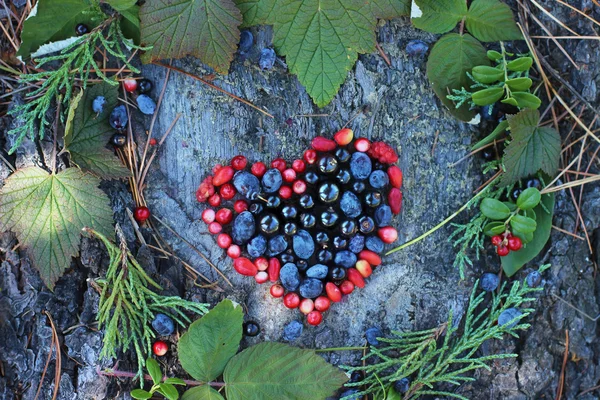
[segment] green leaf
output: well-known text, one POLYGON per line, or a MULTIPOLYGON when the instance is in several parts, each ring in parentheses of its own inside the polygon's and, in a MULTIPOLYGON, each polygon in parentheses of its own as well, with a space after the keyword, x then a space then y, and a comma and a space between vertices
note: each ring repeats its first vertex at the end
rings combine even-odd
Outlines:
POLYGON ((536 221, 531 218, 517 214, 510 220, 510 224, 513 229, 526 234, 527 233, 534 232, 536 229, 536 221))
POLYGON ((157 361, 150 357, 146 360, 146 368, 152 379, 154 384, 157 384, 161 382, 163 377, 160 367, 157 361))
POLYGON ((385 400, 402 400, 402 396, 395 390, 393 385, 391 386, 390 386, 387 392, 387 396, 386 396, 385 400))
POLYGON ((506 131, 508 127, 508 120, 502 120, 494 130, 486 137, 480 141, 475 144, 471 149, 473 151, 481 148, 488 144, 493 142, 496 138, 506 131))
POLYGON ((501 70, 495 67, 487 66, 477 66, 473 68, 472 73, 473 77, 480 83, 489 84, 497 82, 503 79, 504 75, 504 71, 501 70))
POLYGON ((532 187, 524 190, 518 197, 516 203, 517 207, 523 210, 531 210, 537 206, 541 200, 541 196, 540 191, 536 188, 532 187))
POLYGON ((495 61, 499 60, 503 58, 502 53, 499 52, 494 50, 488 50, 487 52, 487 56, 491 61, 495 61))
POLYGON ((493 236, 498 235, 504 232, 506 229, 504 222, 497 221, 493 221, 485 225, 483 231, 484 229, 484 234, 488 236, 493 236))
POLYGON ((21 36, 21 45, 16 55, 26 59, 42 45, 51 42, 55 42, 76 36, 75 27, 80 23, 85 24, 91 29, 100 24, 106 16, 95 4, 94 0, 39 0, 37 4, 36 14, 27 18, 23 25, 23 30, 21 36))
POLYGON ((238 28, 242 21, 242 16, 232 0, 156 0, 146 2, 142 7, 140 12, 141 28, 141 39, 143 44, 153 46, 152 50, 148 51, 142 55, 142 60, 145 64, 160 59, 181 58, 191 55, 196 57, 220 73, 227 73, 241 35, 238 28))
POLYGON ((130 396, 135 399, 144 400, 150 399, 152 398, 152 394, 145 390, 141 389, 135 389, 130 392, 130 396))
POLYGON ((180 338, 178 346, 179 359, 182 366, 194 379, 205 382, 209 382, 220 376, 231 358, 236 354, 242 335, 243 312, 241 307, 228 300, 223 300, 203 317, 191 324, 187 332, 180 338))
POLYGON ((53 288, 54 284, 71 263, 71 258, 78 255, 81 229, 88 226, 107 236, 111 235, 113 219, 108 197, 98 187, 100 180, 75 168, 69 168, 56 174, 50 174, 39 167, 30 167, 16 171, 5 180, 5 185, 0 191, 0 231, 12 230, 16 235, 20 243, 28 252, 43 281, 49 288, 53 288))
POLYGON ((507 69, 511 71, 520 72, 524 72, 530 69, 533 64, 533 59, 530 57, 520 57, 507 63, 507 69))
POLYGON ((410 15, 411 5, 411 0, 376 0, 370 2, 372 6, 372 12, 375 17, 383 19, 390 19, 397 18, 410 15))
POLYGON ((509 277, 513 275, 527 263, 533 259, 542 251, 550 236, 552 225, 552 220, 555 201, 554 193, 550 193, 542 196, 541 203, 551 212, 547 213, 540 203, 534 210, 537 216, 536 220, 537 226, 532 238, 528 241, 527 245, 518 251, 514 252, 510 252, 507 256, 501 258, 502 266, 504 271, 509 277))
POLYGON ((522 108, 538 109, 541 104, 541 100, 536 96, 530 93, 524 92, 512 92, 511 95, 516 101, 519 108, 524 109, 522 108))
POLYGON ((135 6, 138 0, 106 0, 106 4, 107 3, 115 10, 119 12, 130 9, 131 7, 135 6))
POLYGON ((522 77, 518 78, 508 79, 505 83, 511 90, 518 91, 524 91, 529 89, 532 85, 532 81, 530 78, 526 77, 522 77))
POLYGON ((509 217, 510 212, 509 208, 505 204, 500 201, 496 199, 490 198, 484 198, 480 204, 480 210, 484 216, 490 219, 495 220, 503 220, 509 217))
POLYGON ((164 379, 164 383, 168 383, 174 385, 181 385, 185 386, 186 384, 184 380, 179 378, 173 377, 169 378, 164 379))
POLYGON ((126 177, 130 175, 129 171, 113 153, 105 147, 114 132, 108 121, 111 111, 118 103, 118 86, 113 86, 104 82, 90 87, 84 91, 83 98, 74 114, 72 131, 67 131, 64 138, 65 148, 70 154, 72 161, 80 167, 96 174, 105 179, 113 179, 126 177), (97 115, 92 108, 92 102, 98 96, 104 96, 106 100, 103 112, 97 115))
POLYGON ((132 7, 121 11, 122 18, 120 23, 122 31, 125 37, 132 40, 136 45, 140 45, 141 41, 140 21, 139 14, 140 7, 136 5, 132 7))
POLYGON ((203 386, 198 386, 190 389, 185 392, 180 400, 224 400, 223 396, 219 392, 207 385, 201 385, 203 386))
POLYGON ((481 41, 486 42, 490 42, 516 40, 523 40, 522 34, 515 22, 514 17, 508 5, 503 3, 498 0, 474 0, 471 5, 466 15, 466 26, 471 34, 481 41))
POLYGON ((509 201, 504 201, 503 204, 504 204, 508 207, 511 212, 517 210, 517 208, 516 204, 509 201))
POLYGON ((427 76, 432 83, 433 89, 442 102, 446 105, 452 114, 463 121, 468 121, 472 119, 475 113, 466 104, 457 109, 452 100, 445 97, 455 89, 467 88, 472 84, 466 73, 479 65, 490 65, 485 49, 478 41, 468 34, 462 35, 451 33, 440 38, 431 51, 427 64, 427 76))
POLYGON ((440 34, 448 32, 454 28, 467 14, 467 8, 466 1, 462 0, 415 0, 415 3, 419 8, 422 14, 420 17, 412 18, 414 26, 427 32, 440 34))
POLYGON ((490 105, 496 103, 504 94, 504 89, 501 87, 493 87, 481 90, 480 90, 472 94, 472 101, 477 105, 481 106, 490 105))
POLYGON ((313 351, 296 348, 281 343, 265 342, 251 347, 243 351, 231 359, 225 369, 223 377, 226 384, 225 389, 228 400, 249 400, 282 399, 309 400, 323 399, 334 394, 348 379, 342 371, 326 362, 313 351))
POLYGON ((552 127, 539 127, 538 123, 540 115, 538 110, 526 109, 515 115, 508 115, 507 119, 511 130, 512 141, 504 150, 503 163, 506 169, 500 184, 504 186, 514 183, 523 178, 533 175, 541 169, 552 177, 558 168, 561 148, 561 137, 552 127))
POLYGON ((176 388, 172 384, 166 383, 160 383, 157 391, 164 395, 167 399, 172 400, 178 400, 179 398, 179 393, 176 388))
POLYGON ((513 97, 509 97, 502 100, 501 102, 505 104, 509 104, 514 106, 517 107, 518 105, 517 101, 513 97))

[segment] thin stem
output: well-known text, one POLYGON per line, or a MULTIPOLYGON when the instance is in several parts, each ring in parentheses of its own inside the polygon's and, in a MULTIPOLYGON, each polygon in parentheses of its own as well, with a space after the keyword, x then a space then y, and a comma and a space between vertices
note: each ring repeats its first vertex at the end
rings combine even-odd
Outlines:
POLYGON ((327 352, 340 351, 362 351, 368 348, 364 346, 361 347, 337 347, 331 348, 317 349, 313 350, 317 353, 327 352))
MULTIPOLYGON (((118 377, 127 378, 135 378, 139 376, 136 373, 111 369, 101 370, 97 366, 97 372, 99 375, 106 376, 118 377)), ((187 380, 183 379, 187 386, 199 386, 207 384, 214 387, 224 387, 226 384, 222 382, 204 382, 192 380, 187 380)), ((153 381, 151 376, 147 374, 142 375, 144 380, 149 381, 153 381)), ((169 377, 163 377, 163 381, 167 379, 169 377)))

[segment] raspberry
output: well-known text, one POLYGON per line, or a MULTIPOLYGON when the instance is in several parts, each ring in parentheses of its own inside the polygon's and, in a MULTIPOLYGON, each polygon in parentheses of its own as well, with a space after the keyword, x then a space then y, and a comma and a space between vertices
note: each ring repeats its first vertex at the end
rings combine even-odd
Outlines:
POLYGON ((202 202, 206 202, 208 198, 215 194, 215 189, 213 184, 212 183, 212 176, 207 176, 204 180, 200 185, 196 193, 196 197, 197 201, 202 202))
POLYGON ((376 159, 383 164, 390 164, 394 163, 398 161, 398 156, 396 152, 390 146, 383 142, 373 142, 368 152, 370 156, 376 159))

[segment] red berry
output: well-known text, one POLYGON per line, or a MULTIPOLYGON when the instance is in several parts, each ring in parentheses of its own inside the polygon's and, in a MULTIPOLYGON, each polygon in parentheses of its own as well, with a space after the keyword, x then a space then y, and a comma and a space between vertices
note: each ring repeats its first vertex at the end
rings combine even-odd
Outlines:
POLYGON ((355 287, 355 286, 351 281, 347 280, 344 280, 340 285, 340 291, 345 295, 351 294, 355 287))
POLYGON ((282 158, 277 158, 271 162, 271 167, 277 169, 281 172, 283 172, 286 168, 287 165, 285 160, 282 158))
POLYGON ((330 139, 325 138, 321 136, 318 136, 313 139, 311 143, 311 147, 317 151, 325 152, 334 150, 337 146, 336 142, 330 139))
POLYGON ((378 235, 381 240, 385 243, 389 244, 392 243, 397 240, 398 236, 398 233, 396 229, 392 227, 383 227, 378 230, 378 235))
POLYGON ((137 88, 137 81, 134 79, 130 78, 123 80, 123 85, 126 91, 130 93, 134 92, 137 88))
POLYGON ((155 138, 151 138, 149 141, 149 145, 154 146, 158 145, 157 144, 157 140, 155 138))
POLYGON ((377 266, 381 264, 382 262, 381 257, 376 253, 372 251, 368 250, 363 250, 358 254, 358 258, 361 259, 366 260, 369 264, 373 266, 377 266))
POLYGON ((285 295, 283 299, 284 306, 291 309, 296 308, 299 306, 300 302, 300 298, 298 294, 293 292, 290 292, 285 295))
POLYGON ((296 178, 296 171, 290 168, 286 169, 282 172, 282 174, 283 180, 286 182, 293 182, 296 178))
POLYGON ((241 254, 241 250, 239 246, 235 244, 232 244, 227 250, 227 255, 231 258, 233 259, 237 259, 241 254))
POLYGON ((247 210, 248 208, 248 204, 246 201, 242 200, 236 200, 233 207, 234 207, 235 212, 240 213, 247 210))
POLYGON ((311 311, 307 316, 307 322, 311 325, 315 326, 319 325, 322 321, 323 317, 322 318, 322 313, 319 311, 311 311))
POLYGON ((330 306, 331 302, 330 299, 324 296, 318 296, 314 301, 314 306, 316 310, 323 312, 328 310, 330 306))
POLYGON ((135 218, 137 222, 142 223, 146 221, 150 216, 150 211, 147 207, 143 206, 139 206, 141 207, 136 207, 134 210, 134 218, 135 218))
POLYGON ((220 186, 228 182, 233 178, 234 172, 235 172, 233 168, 229 166, 225 166, 217 171, 214 176, 212 180, 213 185, 216 186, 220 186))
POLYGON ((236 190, 234 186, 230 183, 229 183, 222 185, 219 191, 220 195, 223 199, 228 200, 232 199, 235 195, 236 194, 236 190))
POLYGON ((215 174, 219 172, 223 167, 221 164, 215 164, 212 169, 212 173, 215 174))
POLYGON ((227 208, 222 208, 216 212, 216 221, 224 225, 228 224, 232 221, 233 217, 233 211, 227 208))
POLYGON ((208 198, 208 202, 211 206, 216 207, 220 206, 221 202, 221 196, 218 194, 216 193, 214 194, 208 198))
POLYGON ((272 282, 276 282, 279 278, 281 266, 281 264, 278 258, 270 258, 269 261, 268 270, 269 280, 272 282))
POLYGON ((236 170, 242 170, 246 167, 247 163, 247 158, 242 155, 236 155, 231 161, 231 166, 236 170))
POLYGON ((256 259, 255 258, 254 263, 259 271, 265 271, 268 269, 269 263, 267 259, 263 257, 260 257, 256 259))
POLYGON ((348 268, 347 271, 347 279, 355 285, 356 287, 363 288, 365 287, 365 283, 364 279, 360 273, 354 268, 348 268))
POLYGON ((494 246, 498 246, 502 243, 503 239, 501 236, 497 235, 496 235, 491 238, 491 241, 494 246))
POLYGON ((158 356, 162 356, 166 354, 168 350, 168 344, 163 341, 159 340, 155 342, 154 342, 152 346, 152 350, 155 355, 158 356))
POLYGON ((272 285, 270 289, 270 292, 273 297, 278 298, 282 297, 284 294, 285 290, 282 285, 276 284, 274 285, 272 285))
POLYGON ((508 239, 508 248, 512 251, 517 251, 521 249, 522 247, 522 242, 520 238, 515 236, 514 236, 508 239))
POLYGON ((374 142, 371 147, 368 153, 370 156, 376 159, 383 164, 390 164, 394 163, 398 160, 398 156, 394 149, 390 146, 383 142, 374 142))
POLYGON ((397 188, 392 188, 389 193, 388 196, 388 204, 394 214, 398 214, 401 212, 402 204, 402 192, 397 188))
POLYGON ((221 232, 222 230, 222 225, 217 222, 213 222, 208 225, 208 231, 212 234, 217 234, 221 232))
POLYGON ((288 186, 281 186, 279 190, 279 194, 281 198, 286 199, 287 199, 291 198, 292 194, 293 193, 291 188, 288 186))
POLYGON ((372 273, 372 269, 370 264, 365 260, 358 260, 355 266, 356 270, 360 273, 362 277, 366 278, 370 276, 372 273))
POLYGON ((497 254, 502 257, 503 257, 509 254, 510 251, 509 248, 503 245, 501 245, 497 247, 497 254))
POLYGON ((254 277, 256 282, 259 284, 262 284, 267 282, 268 280, 268 276, 267 272, 263 271, 259 271, 254 277))
POLYGON ((304 161, 300 159, 296 159, 298 160, 294 160, 292 164, 292 169, 298 173, 301 173, 305 171, 306 167, 306 165, 304 161))
POLYGON ((303 194, 306 190, 307 186, 305 182, 300 180, 296 180, 293 185, 293 189, 294 193, 299 194, 303 194))
POLYGON ((267 169, 266 165, 262 162, 257 162, 252 165, 251 169, 251 173, 259 178, 263 178, 262 177, 265 173, 267 169))
POLYGON ((369 140, 365 138, 360 138, 355 141, 354 145, 357 151, 363 152, 367 152, 370 148, 371 144, 369 140))
POLYGON ((225 233, 220 233, 217 237, 217 243, 220 248, 225 249, 229 247, 232 243, 232 240, 230 235, 225 233))
POLYGON ((330 282, 328 282, 325 287, 326 293, 328 298, 333 302, 340 302, 342 297, 342 294, 339 288, 334 283, 330 282))
POLYGON ((243 257, 235 258, 234 265, 234 269, 242 275, 249 276, 255 276, 258 271, 257 267, 247 258, 243 257))
POLYGON ((313 300, 306 298, 301 300, 299 307, 300 311, 304 314, 308 314, 314 310, 314 304, 313 300))
POLYGON ((390 184, 394 187, 399 189, 402 187, 403 179, 403 175, 401 169, 397 166, 393 165, 388 168, 387 173, 389 178, 390 184))
POLYGON ((209 209, 205 209, 202 213, 202 220, 207 224, 211 224, 209 223, 214 222, 216 215, 215 211, 213 209, 207 208, 209 209))
POLYGON ((309 164, 313 164, 316 162, 317 158, 317 154, 315 150, 309 149, 305 151, 303 157, 305 161, 309 164))
POLYGON ((344 128, 334 134, 334 139, 338 145, 343 146, 344 146, 350 143, 353 139, 353 131, 348 128, 344 128))
POLYGON ((197 201, 201 202, 205 202, 211 196, 215 193, 214 185, 212 183, 212 177, 208 175, 200 185, 196 193, 196 197, 197 201))

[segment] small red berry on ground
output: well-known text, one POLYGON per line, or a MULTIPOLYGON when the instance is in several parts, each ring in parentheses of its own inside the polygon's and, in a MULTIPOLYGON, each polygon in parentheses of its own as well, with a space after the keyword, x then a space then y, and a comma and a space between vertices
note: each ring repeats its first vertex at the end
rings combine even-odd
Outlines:
POLYGON ((234 204, 234 208, 235 212, 240 213, 247 210, 248 208, 248 204, 246 201, 242 200, 236 200, 234 204))
POLYGON ((360 152, 366 152, 370 149, 371 145, 370 141, 368 139, 364 138, 360 138, 355 141, 354 145, 356 150, 360 152))
POLYGON ((142 223, 146 221, 150 216, 151 215, 150 211, 147 207, 143 206, 139 206, 141 207, 136 207, 134 211, 134 217, 138 223, 142 223))
POLYGON ((220 248, 225 249, 226 249, 232 244, 232 240, 230 235, 225 233, 220 233, 217 237, 217 244, 220 248))
POLYGON ((294 193, 299 194, 303 194, 306 190, 307 186, 305 182, 301 180, 296 180, 293 185, 293 189, 294 193))
POLYGON ((345 295, 351 294, 355 287, 355 286, 351 281, 347 280, 344 280, 340 285, 340 291, 345 295))
POLYGON ((302 313, 306 315, 308 314, 314 310, 314 304, 313 300, 309 299, 302 299, 300 303, 299 308, 302 313))
POLYGON ((293 161, 292 166, 293 170, 297 172, 297 173, 301 173, 305 171, 306 167, 306 165, 304 161, 299 159, 293 161))
POLYGON ((343 146, 344 146, 350 143, 353 139, 353 131, 348 128, 344 128, 334 134, 334 139, 338 145, 343 146))
POLYGON ((254 276, 257 274, 258 270, 254 264, 247 258, 243 257, 235 258, 234 265, 234 269, 242 275, 249 276, 254 276))
POLYGON ((228 248, 227 253, 227 254, 230 258, 234 259, 237 259, 241 254, 241 250, 239 246, 235 244, 233 244, 228 248))
POLYGON ((332 282, 328 282, 325 287, 326 293, 329 299, 333 302, 340 302, 342 298, 342 294, 339 287, 332 282))
POLYGON ((242 170, 246 167, 247 163, 247 160, 245 156, 241 155, 236 155, 231 161, 231 166, 236 170, 242 170))
POLYGON ((267 282, 268 280, 268 276, 267 272, 263 271, 259 271, 254 277, 256 282, 259 284, 262 284, 267 282))
POLYGON ((303 157, 305 161, 309 164, 313 164, 316 162, 317 158, 317 153, 316 151, 312 149, 309 149, 305 151, 303 157))
POLYGON ((282 186, 279 190, 279 194, 281 198, 286 199, 292 198, 291 197, 293 193, 292 188, 291 188, 288 186, 282 186))
POLYGON ((159 341, 154 342, 152 346, 153 353, 157 356, 162 356, 166 354, 168 350, 168 345, 165 341, 157 340, 159 341))
POLYGON ((216 207, 220 206, 221 202, 221 196, 218 194, 216 193, 214 194, 208 198, 208 202, 211 206, 216 207))
POLYGON ((307 322, 311 325, 315 326, 319 325, 322 321, 323 317, 322 318, 322 313, 319 311, 311 311, 307 316, 307 322))
POLYGON ((324 296, 318 296, 314 301, 315 310, 323 312, 328 310, 330 306, 331 302, 330 299, 324 296))
POLYGON ((130 93, 134 92, 137 88, 137 82, 136 80, 131 78, 126 78, 128 79, 123 80, 123 85, 126 91, 130 93))
POLYGON ((213 222, 208 225, 208 231, 212 234, 217 234, 221 232, 222 230, 222 226, 220 223, 216 222, 213 222))
POLYGON ((233 211, 230 209, 226 208, 222 208, 216 212, 216 218, 215 216, 216 221, 224 225, 228 224, 232 221, 233 217, 233 211))
POLYGON ((269 263, 267 259, 263 257, 258 257, 260 258, 255 259, 254 263, 259 271, 265 271, 268 269, 269 263))
POLYGON ((291 168, 287 168, 289 169, 285 169, 282 173, 282 176, 284 181, 290 183, 294 181, 295 180, 297 175, 295 170, 291 168))
POLYGON ((149 145, 154 146, 158 145, 157 144, 157 140, 155 138, 151 138, 149 141, 149 145))
POLYGON ((291 309, 296 308, 299 306, 300 302, 300 298, 298 294, 293 292, 290 292, 285 295, 283 299, 284 306, 291 309))
POLYGON ((264 175, 267 170, 267 169, 266 165, 262 162, 257 162, 252 165, 251 169, 251 173, 261 179, 263 175, 264 175))
POLYGON ((272 282, 276 282, 279 278, 281 266, 281 264, 278 258, 270 258, 269 261, 268 272, 269 276, 269 280, 272 282))
POLYGON ((337 145, 335 141, 321 136, 317 136, 312 140, 311 145, 312 148, 317 151, 323 152, 334 151, 337 146, 337 145))
POLYGON ((210 224, 210 223, 215 221, 216 214, 214 210, 209 208, 206 208, 202 213, 202 219, 206 224, 210 224))
POLYGON ((282 158, 277 158, 271 162, 271 167, 277 169, 281 172, 282 172, 286 169, 287 165, 285 160, 282 158))
POLYGON ((235 188, 231 183, 227 183, 227 184, 222 185, 219 191, 220 196, 225 200, 229 200, 233 198, 234 197, 236 193, 236 189, 235 188))
POLYGON ((216 172, 212 180, 213 185, 216 186, 220 186, 228 182, 232 179, 235 172, 233 168, 229 166, 225 166, 216 172))
POLYGON ((270 289, 270 292, 273 297, 278 298, 282 297, 284 294, 285 290, 282 285, 276 284, 274 285, 272 285, 270 289))

